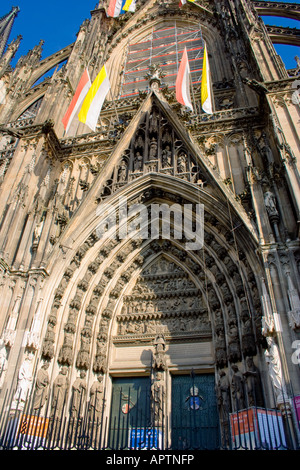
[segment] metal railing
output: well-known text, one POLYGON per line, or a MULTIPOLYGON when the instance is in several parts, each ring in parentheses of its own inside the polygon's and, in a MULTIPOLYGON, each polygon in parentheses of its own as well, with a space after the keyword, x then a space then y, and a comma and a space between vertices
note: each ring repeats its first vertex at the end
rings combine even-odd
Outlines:
POLYGON ((70 405, 66 403, 58 416, 55 409, 50 409, 50 399, 43 412, 34 408, 34 395, 27 397, 26 401, 15 400, 15 394, 7 395, 3 403, 0 418, 0 450, 7 450, 157 450, 217 450, 221 449, 236 450, 276 450, 299 449, 299 423, 295 425, 295 421, 291 413, 290 400, 283 404, 283 409, 279 410, 253 406, 246 409, 228 413, 226 419, 219 420, 217 425, 201 421, 201 408, 191 405, 189 410, 180 412, 176 419, 168 416, 166 412, 166 404, 162 401, 153 403, 150 387, 143 395, 142 405, 132 406, 130 390, 125 401, 121 388, 115 397, 120 403, 109 417, 105 411, 107 398, 103 395, 101 410, 96 411, 89 400, 81 403, 75 414, 70 405))

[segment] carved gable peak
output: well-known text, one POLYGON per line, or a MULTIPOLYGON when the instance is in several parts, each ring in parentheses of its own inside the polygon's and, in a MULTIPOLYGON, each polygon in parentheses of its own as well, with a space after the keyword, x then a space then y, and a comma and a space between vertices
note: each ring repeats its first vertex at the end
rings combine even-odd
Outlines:
POLYGON ((172 274, 177 274, 183 275, 184 273, 183 269, 178 265, 174 262, 168 259, 164 256, 159 256, 154 262, 149 265, 142 271, 142 276, 144 277, 155 276, 164 276, 172 274))

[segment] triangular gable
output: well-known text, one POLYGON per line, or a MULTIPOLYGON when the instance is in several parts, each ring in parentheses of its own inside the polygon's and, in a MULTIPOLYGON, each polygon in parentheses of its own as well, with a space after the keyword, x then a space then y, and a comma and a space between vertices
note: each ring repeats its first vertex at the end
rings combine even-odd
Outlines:
POLYGON ((102 174, 98 176, 102 183, 101 186, 95 183, 99 189, 97 197, 99 202, 147 173, 158 173, 163 174, 186 181, 204 190, 210 188, 208 192, 213 193, 215 198, 220 199, 225 203, 229 202, 232 209, 239 217, 256 240, 257 236, 246 212, 242 205, 236 201, 234 195, 223 181, 219 174, 212 168, 206 156, 202 154, 201 150, 175 112, 169 105, 160 92, 152 90, 145 100, 107 161, 102 174))
POLYGON ((186 188, 187 184, 195 188, 195 192, 209 195, 211 199, 216 201, 219 211, 221 204, 224 208, 224 216, 229 220, 228 207, 228 201, 231 210, 241 221, 250 233, 254 241, 258 241, 257 235, 244 209, 221 179, 217 172, 212 169, 196 143, 176 114, 158 91, 152 90, 147 96, 104 165, 100 173, 87 193, 83 202, 70 220, 62 237, 67 239, 73 233, 72 224, 73 219, 80 220, 80 227, 84 219, 88 226, 88 220, 93 220, 95 216, 95 201, 99 203, 109 200, 111 195, 117 195, 133 185, 137 187, 139 181, 146 179, 151 186, 151 175, 159 175, 161 180, 165 175, 167 181, 181 182, 186 188), (168 153, 169 152, 169 163, 167 163, 168 153))

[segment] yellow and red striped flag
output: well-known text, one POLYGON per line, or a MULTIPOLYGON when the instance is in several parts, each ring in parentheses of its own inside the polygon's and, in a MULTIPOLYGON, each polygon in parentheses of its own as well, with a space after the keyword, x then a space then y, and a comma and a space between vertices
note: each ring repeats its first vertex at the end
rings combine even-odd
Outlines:
POLYGON ((89 90, 85 98, 78 116, 80 122, 84 123, 94 131, 96 130, 96 127, 101 110, 103 104, 106 96, 110 88, 110 84, 108 76, 105 65, 101 69, 89 90))

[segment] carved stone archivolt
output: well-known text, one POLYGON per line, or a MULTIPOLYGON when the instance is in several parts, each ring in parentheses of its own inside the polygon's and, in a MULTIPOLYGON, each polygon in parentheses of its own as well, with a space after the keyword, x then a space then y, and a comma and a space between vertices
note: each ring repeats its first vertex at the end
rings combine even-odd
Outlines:
MULTIPOLYGON (((232 233, 221 219, 208 212, 205 215, 205 244, 203 249, 188 254, 184 247, 184 241, 159 239, 151 241, 133 240, 124 243, 118 239, 102 242, 94 231, 77 249, 56 288, 42 348, 43 360, 55 358, 61 368, 67 366, 73 378, 84 370, 91 380, 94 374, 106 375, 111 365, 110 344, 114 343, 123 346, 147 342, 154 347, 156 338, 162 334, 167 345, 174 341, 212 341, 216 366, 219 370, 231 363, 239 363, 243 356, 256 355, 256 348, 259 343, 260 317, 260 300, 253 271, 243 250, 236 251, 232 233)), ((149 188, 129 202, 142 202, 148 204, 159 195, 160 199, 184 203, 189 201, 166 190, 149 188)), ((157 357, 157 370, 167 368, 168 356, 157 357)), ((169 128, 164 135, 165 148, 169 152, 167 144, 174 145, 169 128)), ((144 140, 137 138, 133 141, 142 153, 144 140)), ((126 179, 132 161, 130 151, 127 155, 126 179)), ((183 163, 177 160, 183 173, 186 168, 183 163)))
MULTIPOLYGON (((118 240, 111 240, 101 248, 94 260, 86 264, 85 273, 77 283, 76 288, 68 303, 63 341, 57 357, 59 364, 71 366, 75 363, 77 369, 88 371, 92 366, 94 373, 106 373, 108 365, 108 354, 109 328, 114 315, 117 300, 123 290, 127 287, 133 273, 145 263, 148 257, 155 255, 157 259, 142 270, 131 290, 122 297, 122 306, 115 320, 116 324, 114 341, 125 341, 133 342, 139 338, 152 342, 158 333, 162 333, 168 341, 188 337, 213 337, 217 367, 225 367, 228 362, 238 362, 243 355, 256 355, 256 347, 259 342, 260 316, 260 302, 254 277, 246 258, 243 260, 244 282, 239 270, 240 268, 212 234, 206 233, 204 237, 211 252, 199 250, 198 259, 190 257, 184 249, 168 240, 156 240, 147 245, 126 269, 115 278, 115 274, 131 252, 141 245, 141 241, 134 240, 117 253, 111 260, 109 267, 100 269, 118 243, 118 240), (114 279, 114 283, 109 292, 108 300, 103 304, 101 300, 109 282, 114 279), (244 284, 245 278, 251 293, 251 303, 245 293, 244 284), (79 318, 81 326, 79 340, 75 349, 75 337, 78 331, 79 318), (89 301, 81 302, 89 290, 89 301), (93 286, 94 280, 98 274, 98 281, 93 286), (95 330, 98 323, 98 334, 95 330)), ((48 320, 48 324, 42 348, 43 359, 51 359, 55 356, 56 328, 59 310, 68 286, 76 270, 80 268, 82 262, 87 253, 97 242, 96 234, 92 234, 84 244, 78 249, 55 292, 55 297, 48 320)), ((215 217, 206 220, 218 228, 215 217)))

